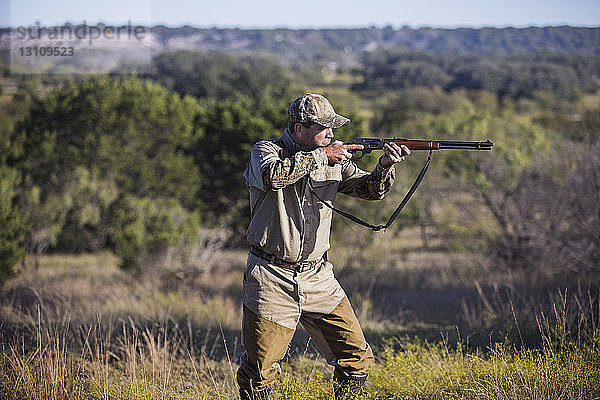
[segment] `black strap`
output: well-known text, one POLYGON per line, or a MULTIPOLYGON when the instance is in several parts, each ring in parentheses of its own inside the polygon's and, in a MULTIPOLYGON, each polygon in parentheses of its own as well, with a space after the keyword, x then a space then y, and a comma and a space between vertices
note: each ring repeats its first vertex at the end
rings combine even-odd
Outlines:
POLYGON ((390 217, 385 225, 374 225, 363 220, 353 215, 346 211, 337 208, 322 199, 317 194, 312 186, 309 177, 308 184, 310 192, 320 201, 326 206, 335 212, 350 220, 374 231, 384 231, 389 228, 416 190, 425 176, 431 160, 432 154, 432 150, 429 150, 428 159, 408 192, 390 217))

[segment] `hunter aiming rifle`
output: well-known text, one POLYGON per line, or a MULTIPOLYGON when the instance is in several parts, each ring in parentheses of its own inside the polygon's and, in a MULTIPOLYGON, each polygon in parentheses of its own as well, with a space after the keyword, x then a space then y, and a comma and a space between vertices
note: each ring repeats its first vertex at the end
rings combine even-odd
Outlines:
MULTIPOLYGON (((323 204, 337 213, 361 225, 369 228, 375 231, 385 231, 394 221, 418 187, 422 180, 429 166, 433 150, 455 149, 460 150, 492 150, 493 143, 489 140, 483 141, 450 141, 428 140, 420 140, 397 138, 356 138, 355 140, 346 144, 358 144, 363 146, 363 149, 353 151, 353 158, 359 159, 375 150, 382 150, 385 143, 393 142, 399 146, 403 145, 411 150, 428 150, 429 152, 427 161, 410 189, 391 216, 385 225, 374 225, 364 221, 357 217, 345 211, 336 208, 327 202, 321 199, 314 190, 309 179, 308 184, 310 192, 318 198, 323 204)), ((302 151, 302 149, 295 150, 287 149, 283 149, 282 156, 290 156, 293 152, 302 151)))

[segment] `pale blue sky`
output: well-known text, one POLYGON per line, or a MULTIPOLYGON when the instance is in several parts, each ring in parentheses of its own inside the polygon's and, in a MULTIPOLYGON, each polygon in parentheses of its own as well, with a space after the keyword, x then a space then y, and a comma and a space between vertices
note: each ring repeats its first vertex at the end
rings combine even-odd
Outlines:
POLYGON ((396 29, 406 25, 413 27, 479 27, 488 26, 499 27, 552 26, 563 25, 600 27, 600 0, 391 0, 305 0, 294 2, 278 0, 213 0, 209 1, 175 0, 107 0, 102 1, 66 0, 0 0, 0 26, 29 26, 39 21, 42 26, 60 25, 66 22, 94 24, 100 22, 111 24, 127 23, 176 26, 187 24, 199 27, 213 27, 269 28, 280 27, 298 28, 309 27, 362 27, 374 25, 380 27, 391 25, 396 29))

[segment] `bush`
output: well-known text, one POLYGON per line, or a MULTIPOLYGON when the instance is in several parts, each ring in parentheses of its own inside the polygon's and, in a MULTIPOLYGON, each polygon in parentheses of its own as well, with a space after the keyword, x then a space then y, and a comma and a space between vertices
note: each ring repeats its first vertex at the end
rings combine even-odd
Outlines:
POLYGON ((171 246, 179 246, 188 238, 195 237, 200 225, 198 215, 185 210, 176 200, 167 198, 152 199, 148 198, 138 198, 131 196, 123 196, 111 205, 110 230, 110 236, 116 254, 123 258, 121 267, 136 274, 142 273, 144 269, 143 261, 146 256, 154 256, 171 246))
POLYGON ((23 258, 24 254, 24 250, 22 246, 22 239, 25 228, 23 220, 19 209, 16 205, 17 188, 20 181, 20 175, 16 170, 0 165, 0 285, 15 273, 14 267, 17 262, 23 258))

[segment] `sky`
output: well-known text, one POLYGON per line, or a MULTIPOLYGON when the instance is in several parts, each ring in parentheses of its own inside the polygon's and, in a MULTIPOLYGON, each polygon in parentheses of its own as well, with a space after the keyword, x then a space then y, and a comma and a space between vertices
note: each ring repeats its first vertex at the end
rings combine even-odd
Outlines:
POLYGON ((389 25, 397 29, 406 26, 414 28, 423 27, 446 28, 469 27, 504 27, 555 26, 565 25, 587 27, 600 27, 600 0, 380 0, 306 0, 295 2, 275 0, 100 0, 0 0, 0 26, 7 27, 32 26, 37 22, 42 26, 58 26, 68 22, 94 24, 101 22, 111 25, 121 24, 181 26, 240 28, 343 28, 377 26, 382 27, 389 25))

